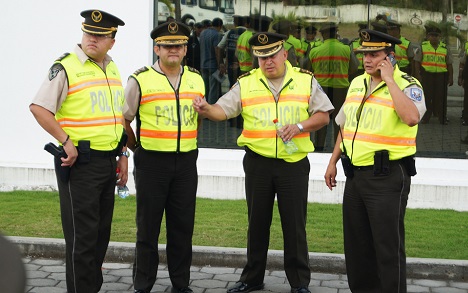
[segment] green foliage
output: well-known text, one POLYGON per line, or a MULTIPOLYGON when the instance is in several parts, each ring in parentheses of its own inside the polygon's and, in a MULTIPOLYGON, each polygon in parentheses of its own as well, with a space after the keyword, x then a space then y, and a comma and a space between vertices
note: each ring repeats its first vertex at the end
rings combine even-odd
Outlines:
MULTIPOLYGON (((408 257, 417 257, 468 260, 468 255, 468 212, 458 212, 447 210, 428 210, 408 209, 406 215, 406 245, 408 257)), ((52 238, 64 238, 61 228, 59 200, 57 193, 51 192, 22 191, 0 193, 0 231, 11 236, 22 236, 52 238)), ((217 200, 197 198, 197 203, 193 244, 203 246, 234 247, 245 248, 247 241, 247 209, 245 200, 217 200)), ((309 251, 329 253, 343 253, 343 247, 341 205, 310 203, 308 207, 307 232, 309 251)), ((136 205, 135 196, 124 199, 116 197, 112 230, 111 241, 134 242, 136 233, 135 219, 136 205)), ((270 239, 270 249, 283 250, 283 238, 278 210, 275 204, 270 239)), ((166 243, 165 218, 161 226, 160 243, 166 243)))

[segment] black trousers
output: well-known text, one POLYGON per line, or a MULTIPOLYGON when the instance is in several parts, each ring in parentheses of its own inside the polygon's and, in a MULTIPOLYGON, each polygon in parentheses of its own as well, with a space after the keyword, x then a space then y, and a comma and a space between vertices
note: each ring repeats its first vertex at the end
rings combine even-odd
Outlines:
POLYGON ((411 180, 401 163, 392 161, 390 176, 374 176, 372 170, 355 170, 354 178, 347 179, 344 192, 343 207, 344 242, 346 265, 349 287, 353 293, 406 293, 406 265, 404 220, 411 180))
POLYGON ((59 171, 56 169, 60 200, 62 225, 66 246, 66 273, 67 293, 94 293, 99 291, 103 282, 103 278, 101 269, 109 242, 115 197, 116 173, 116 161, 115 156, 106 157, 92 157, 89 163, 75 163, 71 169, 69 181, 65 183, 60 180, 59 171))
POLYGON ((284 268, 289 282, 292 287, 307 287, 310 281, 310 273, 306 232, 307 199, 310 165, 307 157, 295 163, 288 163, 283 160, 266 158, 247 149, 243 162, 245 174, 245 184, 249 223, 248 232, 247 255, 247 262, 239 280, 248 284, 255 285, 263 283, 266 266, 274 201, 277 195, 278 206, 282 227, 284 242, 284 268))
POLYGON ((440 124, 445 124, 447 116, 447 105, 448 83, 448 72, 434 73, 423 71, 421 72, 422 80, 422 84, 424 91, 426 106, 427 109, 425 114, 422 119, 423 122, 428 122, 432 115, 437 116, 440 124))
POLYGON ((190 269, 192 257, 192 238, 194 226, 195 207, 198 178, 196 163, 198 155, 198 150, 182 153, 171 153, 147 151, 139 147, 134 154, 135 177, 137 204, 137 213, 136 220, 137 228, 136 255, 133 270, 134 288, 150 292, 156 280, 158 264, 159 264, 158 243, 162 218, 164 213, 166 217, 167 244, 166 249, 169 274, 173 287, 178 288, 188 287, 190 279, 190 269))

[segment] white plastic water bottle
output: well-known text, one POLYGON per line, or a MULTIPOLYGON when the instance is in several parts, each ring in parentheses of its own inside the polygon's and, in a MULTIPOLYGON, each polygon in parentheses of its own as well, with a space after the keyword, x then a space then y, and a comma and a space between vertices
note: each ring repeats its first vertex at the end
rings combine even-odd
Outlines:
MULTIPOLYGON (((128 187, 125 185, 123 186, 117 185, 117 195, 121 198, 125 199, 126 198, 130 195, 128 187)), ((116 178, 120 172, 120 170, 118 167, 116 170, 116 178)))
MULTIPOLYGON (((292 140, 287 140, 289 141, 283 141, 285 146, 285 149, 288 154, 292 154, 298 151, 298 147, 297 146, 292 140)), ((274 119, 273 122, 274 123, 277 130, 278 136, 282 135, 280 129, 284 126, 277 120, 279 119, 274 119)))
POLYGON ((117 185, 117 195, 121 198, 125 199, 126 198, 130 195, 128 187, 126 185, 122 186, 117 185))

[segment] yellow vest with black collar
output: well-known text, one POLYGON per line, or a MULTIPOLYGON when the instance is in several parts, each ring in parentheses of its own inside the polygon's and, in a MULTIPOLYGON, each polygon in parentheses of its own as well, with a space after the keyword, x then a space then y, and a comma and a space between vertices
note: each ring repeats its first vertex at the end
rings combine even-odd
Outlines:
MULTIPOLYGON (((346 122, 344 126, 343 139, 347 154, 351 157, 352 163, 356 166, 368 166, 374 164, 374 152, 381 150, 388 150, 390 160, 398 160, 416 153, 416 138, 418 125, 411 127, 401 121, 394 108, 393 100, 385 83, 381 82, 364 102, 367 90, 370 83, 370 76, 366 73, 355 78, 351 83, 343 109, 346 116, 346 122)), ((420 88, 412 90, 412 99, 421 100, 423 94, 419 81, 407 75, 396 67, 394 75, 395 81, 401 90, 411 85, 418 85, 420 88)))
POLYGON ((149 150, 165 152, 187 152, 197 148, 198 113, 192 108, 192 100, 197 97, 204 97, 204 85, 203 80, 199 73, 191 70, 186 66, 184 66, 178 90, 174 89, 165 75, 156 71, 151 67, 144 67, 130 76, 137 81, 140 88, 141 98, 137 118, 137 138, 144 149, 149 150))
POLYGON ((107 65, 105 72, 95 63, 88 59, 83 65, 75 53, 70 53, 59 59, 55 62, 62 64, 66 72, 68 81, 68 95, 55 115, 56 119, 62 128, 70 137, 77 146, 79 140, 89 140, 91 148, 95 150, 108 151, 115 149, 120 141, 123 131, 123 121, 122 110, 124 102, 124 93, 119 72, 113 60, 107 65))
POLYGON ((311 92, 311 84, 313 75, 296 67, 292 67, 290 63, 286 61, 287 70, 277 102, 269 88, 267 79, 263 74, 261 69, 254 69, 239 79, 241 94, 242 112, 242 116, 244 120, 244 128, 237 141, 239 146, 246 146, 255 152, 265 157, 282 159, 288 162, 296 162, 304 158, 308 153, 313 151, 314 147, 310 139, 310 134, 306 132, 297 135, 291 140, 298 146, 298 151, 290 155, 286 152, 284 144, 281 138, 277 136, 276 130, 273 120, 278 117, 278 121, 284 125, 298 123, 309 118, 309 103, 311 92))

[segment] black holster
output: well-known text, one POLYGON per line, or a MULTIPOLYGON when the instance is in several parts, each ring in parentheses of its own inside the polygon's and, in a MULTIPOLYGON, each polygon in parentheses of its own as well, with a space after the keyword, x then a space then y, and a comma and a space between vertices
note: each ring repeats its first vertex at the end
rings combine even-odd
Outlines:
POLYGON ((346 154, 342 154, 340 157, 342 164, 345 176, 350 179, 354 177, 354 167, 348 155, 346 154))

